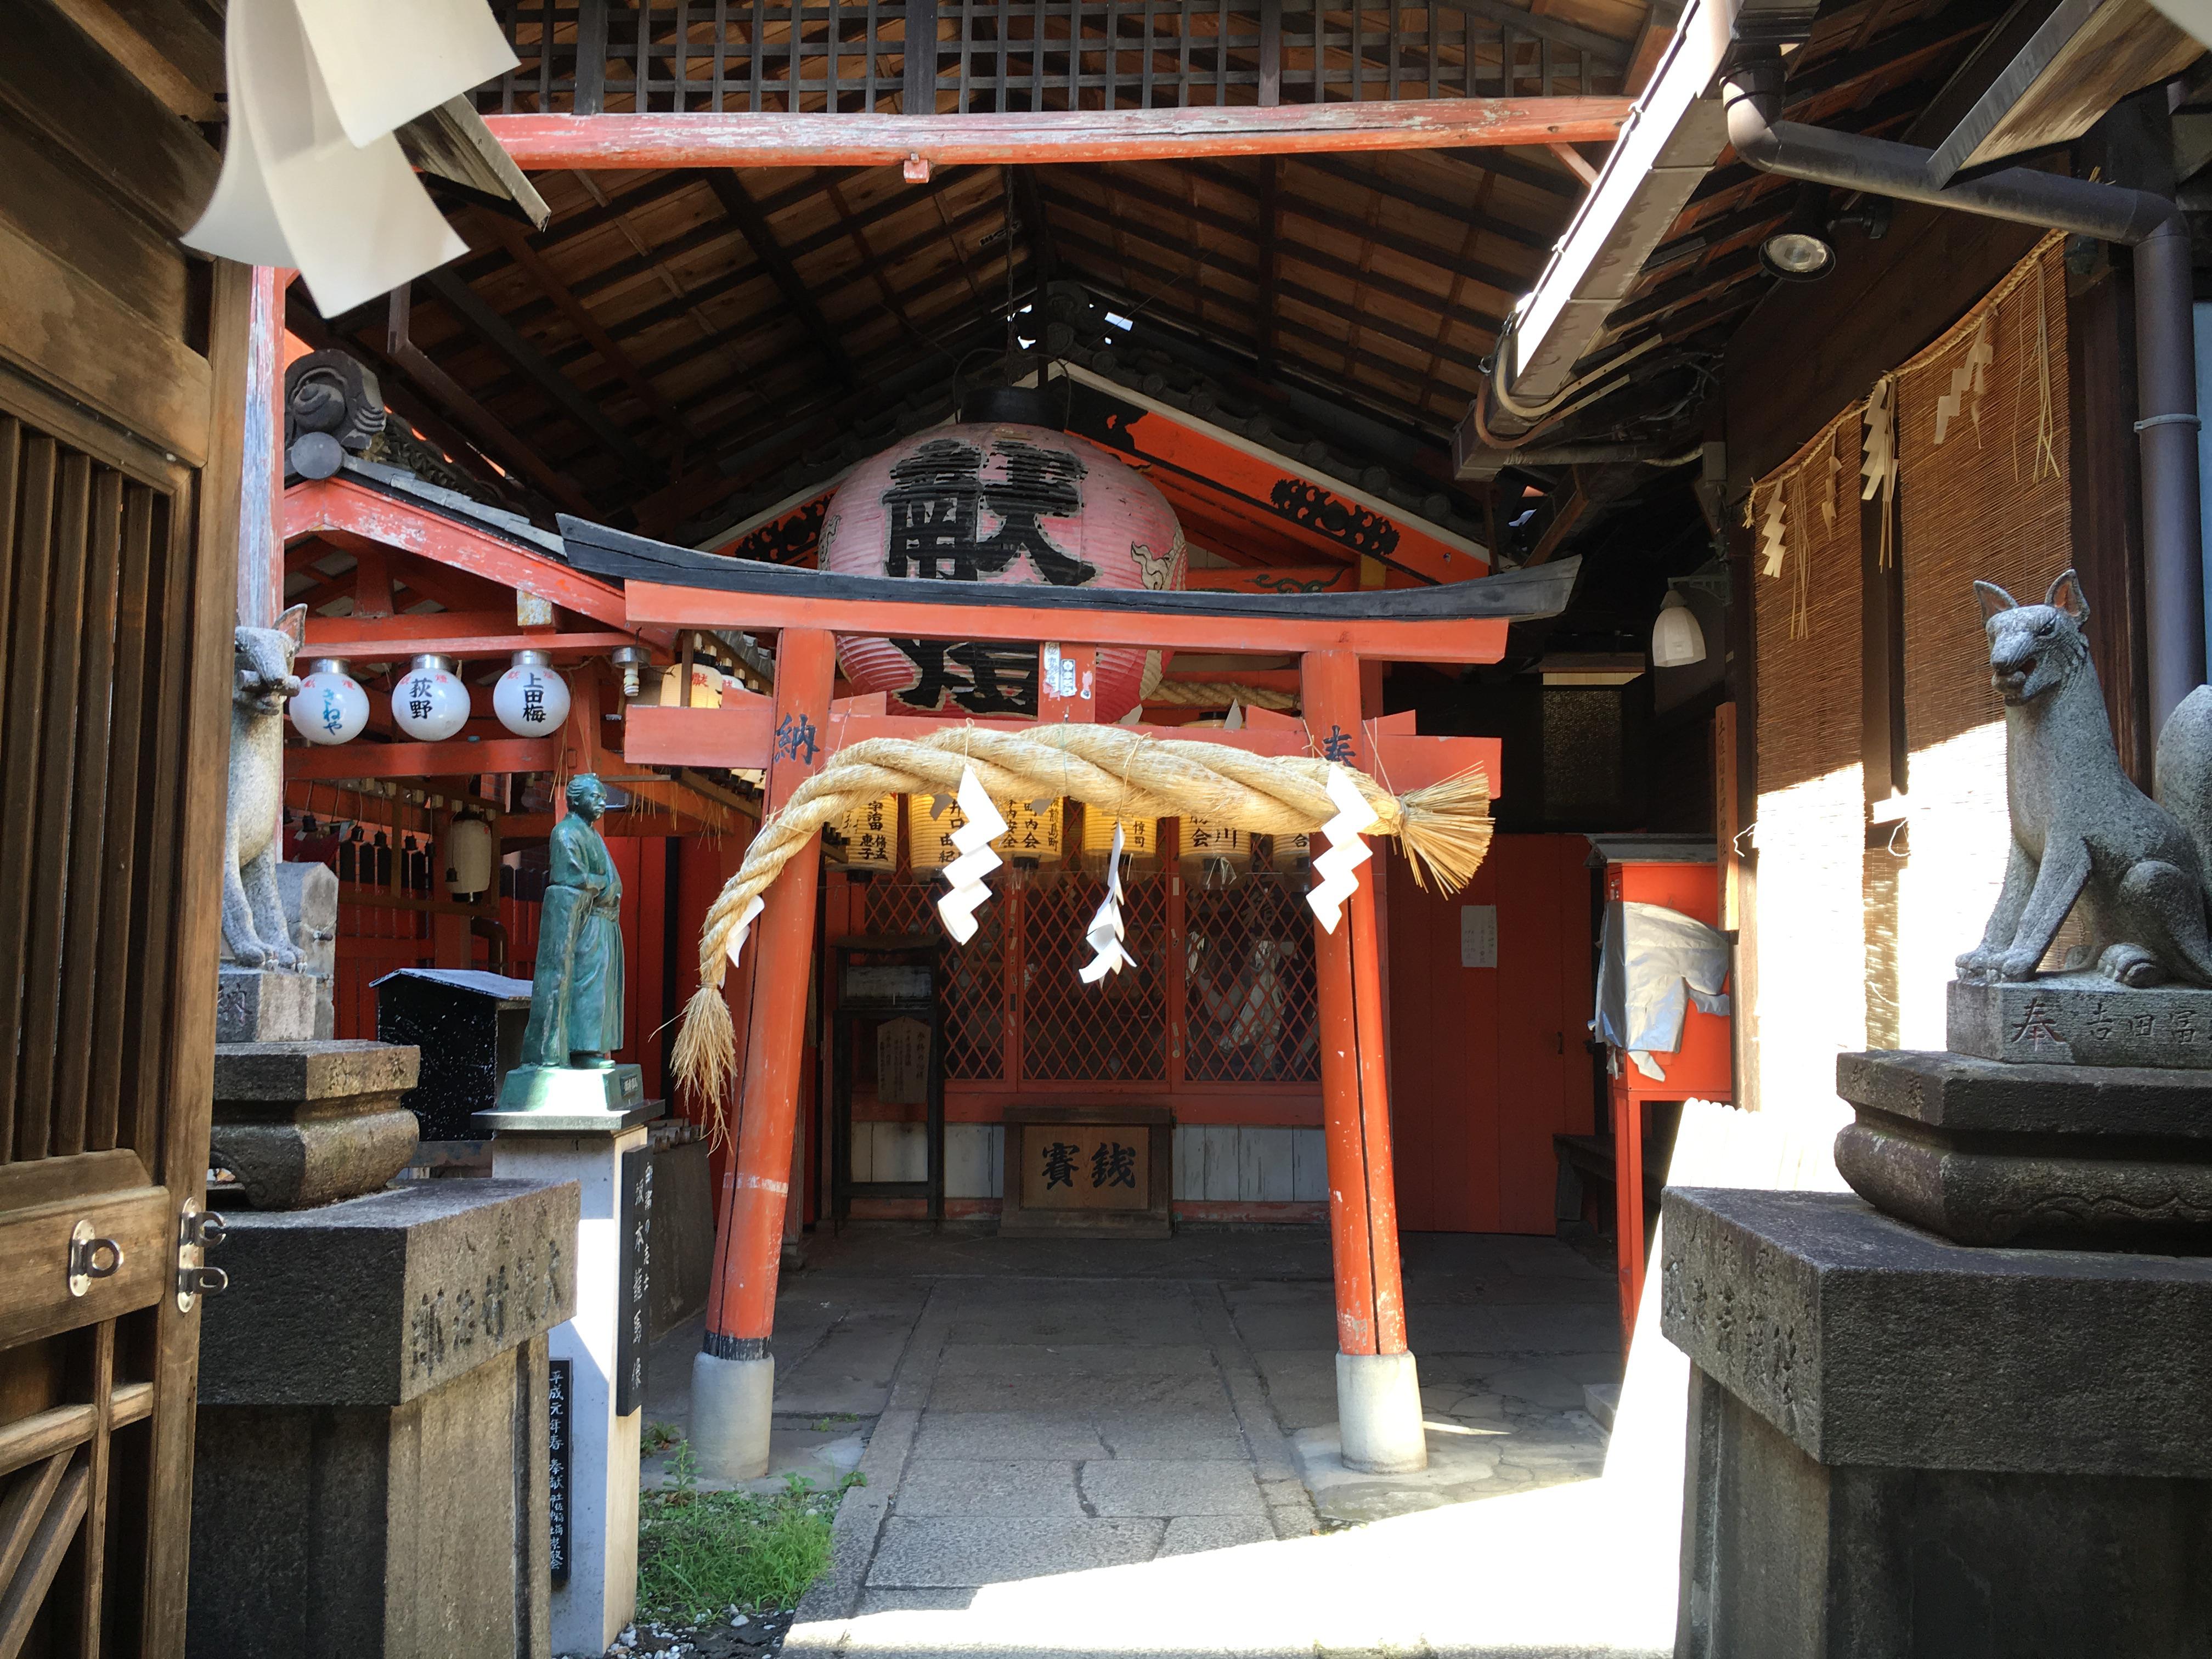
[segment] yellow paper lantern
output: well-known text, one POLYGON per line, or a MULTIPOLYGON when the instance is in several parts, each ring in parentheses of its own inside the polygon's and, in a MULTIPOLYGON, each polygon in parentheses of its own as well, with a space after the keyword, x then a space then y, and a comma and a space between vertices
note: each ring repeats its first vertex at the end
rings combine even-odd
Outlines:
POLYGON ((1277 835, 1272 838, 1273 870, 1279 874, 1304 877, 1310 872, 1311 857, 1310 836, 1305 832, 1294 835, 1277 835))
POLYGON ((1017 868, 1058 863, 1061 856, 1062 802, 1058 797, 1025 801, 1006 800, 996 803, 1009 825, 1007 832, 993 844, 1017 868))
MULTIPOLYGON (((725 676, 712 660, 695 657, 691 670, 691 690, 689 708, 718 708, 721 702, 725 676)), ((686 706, 683 693, 684 672, 681 663, 670 665, 663 671, 659 690, 659 707, 686 706)))
MULTIPOLYGON (((1125 818, 1118 820, 1123 831, 1123 851, 1133 869, 1156 868, 1158 847, 1156 820, 1146 818, 1125 818)), ((1111 851, 1115 819, 1102 811, 1085 810, 1083 848, 1086 863, 1103 869, 1105 859, 1111 851)))
POLYGON ((961 813, 950 793, 940 796, 920 794, 907 797, 910 865, 916 875, 939 871, 961 855, 951 840, 952 832, 964 823, 964 815, 961 813))
POLYGON ((842 861, 847 868, 889 872, 896 867, 897 850, 896 796, 886 796, 868 800, 842 814, 836 822, 836 830, 844 843, 842 861))
MULTIPOLYGON (((1059 861, 1061 855, 1062 801, 1055 798, 1043 801, 1042 811, 1037 802, 994 799, 994 804, 1009 827, 990 844, 1002 857, 1018 868, 1059 861)), ((940 869, 960 855, 951 836, 966 821, 951 796, 916 795, 908 797, 912 868, 918 872, 940 869)))
POLYGON ((1207 820, 1187 817, 1181 821, 1178 860, 1184 871, 1206 886, 1224 886, 1249 872, 1253 860, 1253 838, 1248 831, 1207 820))

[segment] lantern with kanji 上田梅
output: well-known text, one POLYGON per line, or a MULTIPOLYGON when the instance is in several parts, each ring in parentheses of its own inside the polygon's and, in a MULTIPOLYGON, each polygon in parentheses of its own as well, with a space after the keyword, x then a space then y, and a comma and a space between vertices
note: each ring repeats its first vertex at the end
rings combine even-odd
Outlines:
MULTIPOLYGON (((830 501, 820 539, 820 568, 848 574, 1066 587, 1179 589, 1185 585, 1187 554, 1180 527, 1165 498, 1136 470, 1104 448, 1043 426, 974 420, 915 434, 855 467, 830 501)), ((895 712, 1033 717, 1037 712, 1037 650, 1019 642, 840 636, 840 665, 857 691, 888 693, 895 712)), ((1162 653, 1102 648, 1096 659, 1096 720, 1117 720, 1139 702, 1148 673, 1156 679, 1162 653)))

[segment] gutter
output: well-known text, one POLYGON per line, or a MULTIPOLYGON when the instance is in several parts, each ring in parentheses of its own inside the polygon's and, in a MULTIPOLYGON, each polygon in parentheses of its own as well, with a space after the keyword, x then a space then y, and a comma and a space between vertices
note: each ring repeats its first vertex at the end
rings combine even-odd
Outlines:
POLYGON ((1918 147, 1779 120, 1783 68, 1778 54, 1752 53, 1725 76, 1723 95, 1729 142, 1743 161, 1778 176, 2120 243, 2134 249, 2138 411, 2150 716, 2153 732, 2206 677, 2206 619, 2201 535, 2198 432, 2190 239, 2182 211, 2172 200, 2153 193, 2013 166, 1938 187, 1936 153, 1918 147))

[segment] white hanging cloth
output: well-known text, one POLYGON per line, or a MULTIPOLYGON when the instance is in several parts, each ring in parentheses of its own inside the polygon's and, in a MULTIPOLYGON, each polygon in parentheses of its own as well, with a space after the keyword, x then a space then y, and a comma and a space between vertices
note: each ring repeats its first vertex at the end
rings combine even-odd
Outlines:
POLYGON ((180 240, 199 251, 247 264, 299 269, 319 311, 336 316, 469 251, 428 197, 393 135, 396 127, 518 64, 484 0, 230 0, 225 29, 229 123, 217 185, 202 216, 180 240))

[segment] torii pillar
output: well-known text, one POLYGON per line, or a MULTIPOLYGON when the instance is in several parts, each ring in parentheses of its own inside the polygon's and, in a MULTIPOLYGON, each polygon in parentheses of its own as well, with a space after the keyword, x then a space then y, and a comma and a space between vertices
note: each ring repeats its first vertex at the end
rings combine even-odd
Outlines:
MULTIPOLYGON (((775 1366, 770 1346, 789 1188, 819 871, 818 839, 811 839, 767 890, 757 927, 755 978, 744 1052, 736 1154, 724 1180, 704 1343, 694 1365, 690 1438, 702 1474, 723 1480, 757 1480, 769 1471, 775 1366)), ((818 628, 786 628, 778 639, 772 743, 767 769, 765 819, 825 763, 836 661, 833 635, 818 628)))
MULTIPOLYGON (((1407 1347, 1385 1062, 1388 1036, 1381 976, 1375 868, 1359 870, 1358 884, 1335 931, 1316 932, 1320 1049, 1338 1334, 1336 1371, 1341 1455, 1346 1465, 1366 1473, 1404 1473, 1426 1468, 1427 1457, 1416 1361, 1407 1347)), ((1328 758, 1380 776, 1363 720, 1359 658, 1348 650, 1318 650, 1301 656, 1303 714, 1311 740, 1328 758)))

